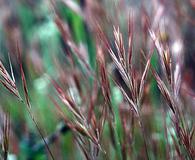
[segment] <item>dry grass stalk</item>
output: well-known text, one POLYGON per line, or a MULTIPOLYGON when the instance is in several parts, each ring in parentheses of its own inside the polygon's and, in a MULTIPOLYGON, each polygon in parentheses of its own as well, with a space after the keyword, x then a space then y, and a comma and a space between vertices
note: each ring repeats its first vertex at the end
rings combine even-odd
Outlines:
MULTIPOLYGON (((90 100, 87 120, 84 115, 80 110, 80 108, 69 95, 65 93, 61 87, 53 80, 51 80, 52 83, 57 92, 60 99, 66 106, 70 112, 74 115, 74 120, 70 121, 64 114, 60 108, 55 101, 55 107, 56 105, 58 111, 60 114, 65 120, 66 125, 68 125, 75 135, 81 136, 82 142, 85 141, 85 137, 86 137, 88 142, 93 143, 96 150, 101 149, 99 142, 100 140, 100 135, 102 134, 103 130, 104 123, 106 118, 105 109, 102 110, 102 115, 99 121, 97 121, 97 119, 94 113, 94 109, 95 103, 97 96, 98 83, 95 85, 93 90, 94 92, 92 96, 90 96, 90 100)), ((90 76, 94 77, 95 75, 91 69, 85 58, 83 57, 82 52, 72 40, 72 39, 64 25, 63 21, 58 17, 60 16, 56 16, 55 21, 62 35, 64 42, 68 47, 67 54, 71 57, 73 53, 84 66, 86 70, 88 75, 86 76, 90 76)), ((75 74, 70 75, 72 76, 78 90, 81 100, 81 102, 85 102, 86 97, 83 95, 79 81, 75 74)), ((81 149, 84 153, 85 156, 86 154, 85 149, 83 149, 87 147, 83 144, 81 143, 78 144, 82 144, 82 147, 79 145, 81 149)), ((110 102, 109 94, 108 92, 104 92, 107 98, 108 105, 110 102)), ((104 74, 104 78, 101 80, 107 81, 105 77, 106 77, 106 74, 102 72, 104 74)), ((106 83, 107 87, 110 84, 106 83)))
POLYGON ((71 58, 72 60, 72 54, 74 54, 77 58, 78 56, 78 60, 81 61, 87 71, 88 76, 94 76, 94 74, 91 68, 84 57, 83 56, 79 48, 73 41, 71 35, 70 35, 68 30, 65 26, 63 22, 57 14, 55 18, 55 23, 56 23, 58 28, 62 35, 62 37, 64 41, 64 42, 68 47, 68 49, 66 50, 68 54, 71 58))
MULTIPOLYGON (((117 30, 114 26, 113 35, 114 33, 115 42, 115 46, 117 50, 116 53, 113 50, 107 39, 106 35, 103 32, 100 27, 98 31, 99 33, 100 38, 107 49, 115 65, 122 77, 124 81, 128 87, 130 91, 132 96, 130 97, 125 91, 123 87, 119 84, 117 84, 123 95, 129 104, 129 105, 139 118, 139 123, 142 130, 143 135, 144 134, 143 124, 142 124, 140 115, 141 105, 141 101, 143 94, 145 83, 150 67, 150 63, 153 51, 148 55, 147 61, 143 72, 141 76, 141 80, 139 80, 137 76, 135 74, 135 70, 133 70, 132 62, 132 38, 133 34, 131 32, 133 31, 132 27, 133 25, 131 20, 129 23, 129 34, 128 41, 129 39, 128 46, 128 54, 127 56, 124 47, 122 34, 121 34, 118 26, 117 30)), ((144 142, 147 156, 149 157, 147 149, 147 144, 145 135, 142 136, 144 136, 144 142)))
POLYGON ((81 114, 79 110, 69 96, 65 94, 58 84, 53 80, 52 79, 52 83, 58 93, 58 95, 61 100, 69 109, 73 114, 73 115, 82 121, 85 121, 85 119, 82 114, 81 114))
POLYGON ((100 46, 97 46, 97 60, 99 67, 101 80, 102 92, 105 99, 106 104, 107 104, 112 115, 113 117, 113 113, 111 103, 111 99, 110 86, 108 77, 106 71, 105 60, 105 56, 104 58, 103 52, 100 46))
POLYGON ((43 141, 44 142, 47 149, 52 159, 54 160, 53 154, 52 153, 42 133, 41 129, 38 124, 34 117, 34 116, 31 109, 31 105, 29 97, 27 85, 25 76, 22 64, 21 53, 20 48, 18 42, 17 44, 17 50, 18 62, 20 66, 20 68, 22 83, 24 92, 27 108, 27 110, 32 120, 36 127, 38 132, 40 135, 43 141))
MULTIPOLYGON (((5 88, 9 90, 9 92, 10 92, 16 96, 19 100, 22 100, 20 96, 17 88, 15 82, 13 75, 13 72, 12 67, 11 67, 12 77, 12 79, 10 76, 7 71, 3 65, 1 59, 0 62, 0 83, 2 83, 5 88)), ((11 66, 11 62, 10 61, 10 66, 11 66)))
POLYGON ((175 138, 172 134, 172 140, 173 138, 175 148, 180 159, 184 159, 183 156, 182 149, 181 151, 181 146, 183 146, 187 152, 189 158, 193 160, 194 154, 194 147, 192 146, 192 142, 191 133, 194 133, 194 125, 191 130, 189 129, 188 124, 184 118, 184 115, 182 111, 181 113, 181 104, 178 104, 181 102, 179 98, 179 94, 181 82, 181 62, 177 63, 175 68, 174 75, 173 74, 172 69, 173 71, 173 67, 171 63, 171 56, 170 52, 168 48, 165 50, 160 42, 156 37, 155 33, 153 31, 149 30, 150 35, 160 56, 161 64, 164 75, 165 76, 170 87, 167 87, 165 82, 160 78, 156 71, 152 69, 152 72, 157 82, 159 90, 165 99, 170 108, 173 112, 175 114, 171 115, 175 129, 176 134, 177 134, 178 143, 177 143, 175 138))
POLYGON ((156 72, 157 71, 152 70, 154 71, 152 71, 155 78, 157 82, 158 86, 158 87, 166 101, 173 112, 174 114, 175 112, 175 104, 173 100, 173 98, 170 93, 168 89, 164 83, 161 79, 156 72))
MULTIPOLYGON (((104 121, 99 121, 97 125, 97 121, 93 111, 94 106, 90 106, 89 111, 88 116, 89 114, 88 120, 86 119, 84 115, 79 109, 80 108, 67 94, 63 92, 62 88, 53 80, 52 79, 52 83, 57 92, 59 97, 68 109, 74 116, 73 120, 69 120, 63 112, 59 105, 58 105, 56 101, 53 101, 57 109, 64 120, 66 125, 67 125, 76 137, 77 139, 78 135, 83 142, 86 141, 93 144, 94 148, 99 149, 97 150, 101 149, 100 142, 100 134, 101 134, 103 129, 104 121)), ((84 153, 85 156, 85 153, 86 155, 85 150, 88 145, 86 146, 82 143, 80 142, 78 143, 83 145, 81 146, 79 145, 84 153)), ((93 102, 91 102, 91 105, 94 105, 93 102)), ((102 114, 103 117, 106 114, 102 114)), ((94 99, 91 101, 95 101, 94 99)))
POLYGON ((5 114, 3 128, 3 142, 2 146, 3 154, 3 159, 6 160, 7 160, 8 156, 9 148, 10 134, 10 124, 11 126, 10 122, 10 118, 9 114, 5 114))

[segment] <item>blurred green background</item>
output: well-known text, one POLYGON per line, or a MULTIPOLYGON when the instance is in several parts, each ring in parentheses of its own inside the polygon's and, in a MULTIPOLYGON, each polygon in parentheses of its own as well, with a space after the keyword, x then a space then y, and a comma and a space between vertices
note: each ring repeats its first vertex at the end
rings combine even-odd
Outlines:
MULTIPOLYGON (((123 0, 119 1, 104 0, 94 1, 77 0, 73 1, 59 0, 55 1, 39 0, 0 0, 0 58, 8 71, 11 75, 8 57, 9 53, 13 67, 17 86, 22 97, 26 97, 23 93, 17 56, 16 43, 20 44, 22 51, 22 61, 26 78, 33 113, 45 137, 52 135, 58 130, 63 120, 59 115, 50 97, 55 97, 59 104, 71 120, 72 115, 65 109, 57 97, 48 75, 53 79, 58 80, 66 91, 69 81, 69 77, 73 71, 76 76, 78 74, 82 92, 86 97, 90 95, 95 82, 94 77, 87 74, 88 72, 76 55, 73 55, 73 65, 70 61, 70 58, 66 44, 64 42, 63 37, 55 21, 56 14, 60 17, 63 22, 65 27, 68 26, 72 40, 75 44, 82 52, 85 60, 93 73, 98 74, 96 60, 96 52, 97 32, 94 27, 98 22, 106 32, 110 40, 112 45, 114 45, 114 40, 112 34, 113 29, 112 25, 119 24, 124 37, 127 38, 128 11, 132 9, 135 13, 135 27, 134 46, 135 59, 139 59, 140 48, 146 52, 149 40, 144 38, 145 34, 143 24, 146 20, 141 16, 143 11, 143 5, 148 12, 149 16, 153 17, 151 9, 155 4, 148 5, 147 2, 139 1, 127 1, 123 0)), ((39 149, 35 146, 42 143, 41 139, 34 124, 27 111, 25 104, 21 102, 0 85, 0 115, 1 119, 6 112, 10 113, 11 125, 11 135, 8 159, 29 160, 42 160, 49 159, 49 155, 44 147, 39 149)), ((143 116, 145 129, 147 138, 151 140, 148 144, 150 159, 167 159, 167 142, 173 149, 173 142, 170 134, 175 135, 168 112, 164 113, 164 106, 155 80, 149 75, 148 90, 143 100, 143 116), (168 126, 170 136, 165 134, 164 125, 164 120, 168 126), (166 140, 166 136, 168 136, 168 143, 166 140)), ((116 121, 114 130, 115 138, 118 142, 114 148, 111 138, 109 124, 105 124, 102 141, 103 147, 107 154, 101 152, 98 159, 121 159, 122 155, 121 151, 124 140, 124 133, 122 127, 121 112, 118 107, 123 105, 123 96, 110 77, 112 105, 114 112, 116 121)), ((83 159, 83 155, 75 142, 74 135, 68 130, 65 134, 58 136, 54 142, 49 145, 55 158, 60 160, 83 159)), ((182 23, 175 14, 177 10, 171 11, 173 5, 166 0, 165 7, 169 6, 166 17, 174 18, 178 31, 186 44, 189 38, 187 34, 189 30, 194 34, 194 30, 187 20, 182 23)), ((135 127, 133 144, 127 159, 143 159, 143 140, 139 127, 135 127)), ((192 83, 194 76, 192 70, 194 66, 193 61, 185 57, 187 64, 183 70, 192 74, 189 78, 189 74, 185 75, 184 79, 189 86, 195 86, 192 83)), ((158 58, 155 52, 152 58, 152 66, 160 72, 158 58)), ((114 72, 112 68, 109 57, 105 54, 105 58, 108 63, 107 66, 109 72, 114 72)), ((70 87, 69 92, 79 99, 79 93, 70 87)), ((170 43, 179 37, 171 34, 170 43)), ((188 8, 189 15, 193 17, 193 8, 188 8)), ((173 4, 182 6, 183 2, 179 1, 173 4)), ((98 94, 101 104, 102 98, 98 89, 98 94)), ((190 51, 189 55, 193 57, 194 51, 190 51)), ((135 62, 135 66, 140 69, 140 66, 135 62)), ((186 1, 185 8, 190 7, 186 1)), ((134 126, 139 126, 136 122, 134 126)), ((173 153, 176 150, 172 149, 173 153)), ((174 153, 169 154, 174 156, 174 153)), ((127 47, 127 40, 125 44, 127 47)), ((191 117, 194 113, 194 109, 193 111, 191 117)))

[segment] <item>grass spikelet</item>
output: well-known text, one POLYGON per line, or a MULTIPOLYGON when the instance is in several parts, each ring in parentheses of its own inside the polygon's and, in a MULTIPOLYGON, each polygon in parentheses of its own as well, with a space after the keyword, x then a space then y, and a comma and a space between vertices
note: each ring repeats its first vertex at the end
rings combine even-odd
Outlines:
POLYGON ((100 46, 97 46, 97 61, 99 66, 99 70, 101 78, 101 85, 103 96, 104 94, 105 101, 107 104, 109 108, 109 110, 111 111, 112 115, 113 113, 111 105, 111 98, 110 87, 109 80, 107 76, 105 63, 104 58, 103 52, 100 46))
MULTIPOLYGON (((0 83, 2 83, 5 88, 14 95, 21 101, 22 100, 17 88, 15 82, 13 74, 12 67, 11 68, 12 75, 13 79, 11 79, 11 78, 7 71, 3 65, 1 59, 0 62, 0 83)), ((11 61, 10 64, 11 66, 11 61)))
POLYGON ((160 90, 163 96, 168 104, 170 108, 173 112, 174 114, 175 112, 175 105, 172 97, 171 96, 170 92, 169 91, 164 83, 160 78, 157 73, 153 70, 152 72, 157 82, 159 90, 160 90))
POLYGON ((57 92, 59 97, 61 100, 69 109, 78 119, 83 120, 85 119, 82 115, 79 110, 69 96, 65 94, 57 83, 57 81, 56 83, 53 79, 52 82, 52 83, 55 88, 57 92))

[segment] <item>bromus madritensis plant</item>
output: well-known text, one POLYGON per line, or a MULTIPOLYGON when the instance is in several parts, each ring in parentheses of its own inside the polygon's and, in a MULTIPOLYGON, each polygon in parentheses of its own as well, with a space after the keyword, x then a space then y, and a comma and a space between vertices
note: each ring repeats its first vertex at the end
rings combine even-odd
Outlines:
POLYGON ((188 2, 161 0, 146 1, 102 0, 85 0, 29 1, 17 1, 10 6, 10 19, 8 13, 0 15, 0 34, 0 41, 2 45, 0 52, 9 54, 0 54, 0 107, 0 120, 0 151, 1 159, 9 159, 13 157, 19 159, 60 159, 85 159, 90 160, 113 159, 121 160, 138 159, 171 159, 191 160, 195 158, 194 135, 195 130, 194 119, 194 73, 193 69, 194 49, 191 45, 194 36, 193 25, 194 5, 192 1, 188 2))

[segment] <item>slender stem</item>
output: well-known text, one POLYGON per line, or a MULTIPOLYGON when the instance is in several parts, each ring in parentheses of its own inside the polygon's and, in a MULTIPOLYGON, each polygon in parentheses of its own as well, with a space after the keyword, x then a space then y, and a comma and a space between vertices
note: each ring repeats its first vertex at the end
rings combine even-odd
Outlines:
POLYGON ((138 112, 138 119, 141 130, 142 135, 143 137, 145 150, 147 157, 148 160, 150 159, 149 156, 149 154, 147 146, 147 142, 145 134, 143 125, 141 117, 139 111, 138 112))
POLYGON ((30 109, 30 108, 27 107, 27 110, 31 118, 35 125, 35 126, 37 129, 41 137, 44 142, 47 149, 52 159, 53 160, 54 160, 54 157, 45 139, 38 124, 35 119, 30 109))

